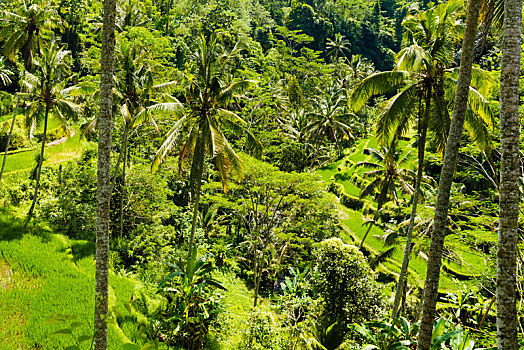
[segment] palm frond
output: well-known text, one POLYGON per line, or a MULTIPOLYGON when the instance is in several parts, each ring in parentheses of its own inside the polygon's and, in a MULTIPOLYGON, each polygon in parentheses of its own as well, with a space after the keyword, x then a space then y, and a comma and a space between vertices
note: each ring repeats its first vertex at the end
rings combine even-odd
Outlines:
POLYGON ((491 150, 492 145, 491 138, 491 134, 482 119, 478 118, 478 117, 471 109, 467 109, 465 117, 465 128, 473 142, 481 149, 485 151, 491 150))
POLYGON ((370 263, 370 267, 373 269, 377 267, 380 264, 391 258, 398 248, 394 246, 382 252, 373 259, 370 263))
POLYGON ((381 72, 370 75, 359 83, 355 88, 350 97, 350 107, 356 112, 360 110, 372 96, 394 93, 404 85, 410 73, 403 71, 390 71, 388 72, 381 72))
POLYGON ((184 106, 179 102, 165 102, 163 103, 159 103, 140 109, 133 119, 132 129, 133 128, 146 122, 152 121, 151 120, 152 115, 157 115, 169 113, 173 113, 176 117, 180 117, 184 112, 184 106))
POLYGON ((385 112, 380 115, 379 116, 376 123, 376 135, 380 144, 385 145, 387 144, 392 130, 396 129, 400 126, 400 136, 403 136, 408 129, 409 126, 407 122, 412 114, 418 100, 417 98, 418 94, 418 87, 416 84, 412 84, 401 91, 388 101, 385 112))
POLYGON ((402 71, 417 72, 421 71, 422 67, 428 71, 431 69, 431 55, 427 52, 420 46, 415 43, 411 45, 402 49, 397 55, 397 64, 395 67, 395 71, 402 71))
POLYGON ((94 93, 99 89, 98 85, 91 82, 82 82, 72 86, 64 89, 60 92, 62 96, 78 96, 89 95, 94 93))
POLYGON ((471 81, 470 86, 477 90, 482 96, 490 96, 492 89, 494 85, 495 81, 491 72, 485 70, 478 67, 472 67, 472 77, 471 81))
POLYGON ((188 120, 188 117, 183 117, 177 121, 170 130, 167 134, 165 139, 155 155, 151 167, 152 174, 156 172, 160 164, 163 160, 165 156, 172 148, 179 139, 180 135, 180 132, 185 125, 188 120))
POLYGON ((235 113, 231 111, 222 108, 218 108, 216 114, 219 118, 222 118, 229 121, 230 122, 238 125, 243 127, 247 125, 247 122, 245 121, 241 118, 235 113))
POLYGON ((246 130, 246 148, 248 152, 252 154, 255 158, 260 159, 262 158, 263 150, 263 146, 261 142, 250 130, 246 130))

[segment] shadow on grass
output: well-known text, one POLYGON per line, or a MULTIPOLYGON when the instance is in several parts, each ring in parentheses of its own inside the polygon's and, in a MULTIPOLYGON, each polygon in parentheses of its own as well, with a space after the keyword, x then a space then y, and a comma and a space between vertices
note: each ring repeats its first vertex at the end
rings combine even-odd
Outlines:
POLYGON ((33 221, 28 222, 16 217, 11 213, 9 208, 0 208, 0 240, 8 241, 21 239, 26 234, 31 234, 41 238, 43 242, 48 242, 50 239, 50 232, 48 229, 44 228, 38 223, 33 220, 33 221))
POLYGON ((326 171, 332 171, 337 170, 338 164, 339 166, 338 162, 334 162, 320 168, 317 170, 326 171))
POLYGON ((341 182, 349 181, 351 178, 353 174, 349 172, 345 172, 343 173, 336 173, 334 176, 335 180, 341 182))
POLYGON ((87 257, 92 256, 94 255, 95 251, 95 244, 94 242, 86 241, 77 241, 72 243, 70 247, 73 257, 73 259, 75 263, 80 260, 87 257))

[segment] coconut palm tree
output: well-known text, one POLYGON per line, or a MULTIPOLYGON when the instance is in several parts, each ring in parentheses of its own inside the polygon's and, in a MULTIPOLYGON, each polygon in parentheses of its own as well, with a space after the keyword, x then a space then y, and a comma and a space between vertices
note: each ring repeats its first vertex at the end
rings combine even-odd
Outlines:
POLYGON ((327 56, 332 56, 335 63, 335 77, 338 73, 338 61, 339 57, 347 57, 345 52, 349 52, 350 41, 345 38, 342 34, 336 33, 334 40, 328 39, 326 46, 327 56))
MULTIPOLYGON (((449 68, 452 64, 453 42, 448 34, 453 32, 456 25, 454 18, 462 7, 462 1, 453 0, 422 12, 415 13, 407 17, 403 23, 406 30, 403 40, 403 48, 397 56, 397 65, 393 71, 373 74, 356 86, 351 98, 351 104, 356 110, 360 109, 370 96, 388 93, 396 93, 388 102, 384 113, 377 118, 376 133, 379 143, 387 143, 394 129, 394 134, 400 136, 409 132, 413 116, 417 116, 418 155, 417 178, 414 189, 410 222, 407 232, 407 237, 404 266, 407 272, 411 246, 411 239, 420 193, 420 186, 423 176, 425 145, 428 130, 432 131, 438 151, 444 152, 450 123, 448 108, 452 90, 456 85, 455 70, 449 68)), ((468 98, 468 107, 465 118, 466 128, 473 140, 484 149, 490 148, 490 137, 489 128, 494 121, 489 105, 480 91, 488 86, 490 79, 477 79, 473 83, 468 98)), ((485 75, 481 70, 475 70, 475 76, 485 75)))
MULTIPOLYGON (((479 14, 482 0, 471 0, 468 5, 466 25, 462 48, 461 63, 453 111, 453 115, 447 140, 439 184, 434 221, 432 231, 428 261, 427 276, 424 289, 421 326, 419 334, 419 348, 424 349, 429 349, 431 345, 432 330, 437 298, 443 245, 445 236, 445 232, 448 225, 448 210, 450 199, 450 193, 455 169, 459 146, 465 120, 472 75, 472 67, 474 56, 475 43, 479 14)), ((393 317, 395 317, 400 300, 403 283, 399 282, 393 308, 393 317)))
MULTIPOLYGON (((11 139, 15 123, 19 105, 19 97, 17 97, 17 100, 11 123, 10 129, 6 143, 5 148, 4 156, 3 158, 2 167, 0 171, 0 181, 1 181, 4 170, 11 139)), ((5 67, 3 56, 0 60, 0 83, 4 85, 10 84, 11 80, 10 75, 13 73, 9 69, 5 67)))
POLYGON ((399 192, 405 195, 412 195, 414 190, 410 183, 415 177, 415 172, 400 167, 405 164, 409 158, 410 152, 406 153, 401 158, 401 152, 396 150, 396 141, 390 147, 380 150, 370 148, 366 149, 375 161, 364 161, 356 163, 356 167, 362 167, 370 169, 362 175, 363 179, 368 181, 362 189, 360 195, 361 199, 367 196, 375 196, 377 203, 377 210, 375 213, 374 220, 369 223, 368 229, 363 237, 359 248, 361 249, 375 221, 380 210, 386 202, 393 200, 398 206, 399 192))
POLYGON ((350 140, 356 139, 354 133, 359 131, 359 126, 354 115, 347 109, 347 101, 343 90, 334 86, 332 86, 323 93, 312 101, 313 112, 307 114, 311 119, 308 129, 313 139, 313 144, 318 148, 325 140, 335 142, 338 152, 342 151, 340 143, 343 139, 350 140))
POLYGON ((227 184, 230 173, 241 177, 243 173, 243 164, 232 148, 221 130, 224 125, 233 130, 246 133, 247 148, 253 150, 260 157, 263 147, 250 131, 245 129, 246 122, 231 110, 231 102, 255 82, 244 79, 234 79, 231 73, 233 60, 242 49, 242 45, 239 41, 230 52, 226 51, 220 41, 219 35, 213 33, 208 40, 202 35, 197 42, 197 49, 190 61, 195 64, 191 68, 191 73, 185 74, 185 99, 187 112, 180 113, 176 122, 166 136, 165 140, 157 152, 152 165, 152 171, 155 172, 162 161, 171 149, 181 141, 182 131, 187 130, 187 136, 182 144, 179 154, 179 165, 180 171, 192 157, 191 165, 190 182, 191 202, 193 209, 192 227, 189 242, 189 260, 196 258, 197 249, 194 243, 194 238, 198 216, 201 183, 204 169, 204 162, 206 155, 213 157, 218 171, 218 175, 223 184, 224 190, 227 190, 227 184))
POLYGON ((518 348, 517 339, 516 278, 516 264, 519 204, 520 193, 519 195, 518 181, 520 176, 519 165, 519 78, 522 20, 522 2, 514 0, 505 0, 504 5, 504 14, 502 48, 500 107, 501 132, 500 199, 500 210, 497 258, 497 287, 496 294, 497 316, 497 348, 505 350, 518 348))
POLYGON ((43 121, 43 129, 40 154, 35 187, 32 204, 28 213, 28 217, 31 218, 37 201, 39 185, 45 147, 47 132, 48 118, 50 113, 61 122, 67 132, 69 132, 68 119, 76 116, 80 107, 71 101, 71 90, 66 86, 69 82, 69 68, 67 57, 70 53, 53 40, 49 45, 42 48, 42 57, 35 60, 36 75, 26 72, 23 84, 23 89, 28 92, 20 93, 20 96, 28 101, 26 108, 27 122, 29 126, 29 131, 31 135, 35 132, 38 125, 43 121))
POLYGON ((33 59, 37 56, 44 45, 45 40, 53 36, 51 30, 55 29, 61 31, 65 29, 61 18, 58 13, 56 4, 46 0, 22 0, 14 6, 15 12, 4 10, 2 16, 4 20, 0 34, 0 39, 4 41, 4 54, 9 60, 14 61, 17 53, 21 51, 23 56, 24 66, 26 70, 32 72, 34 66, 33 59))
POLYGON ((98 122, 99 131, 97 173, 97 208, 96 231, 96 252, 95 293, 94 350, 107 350, 107 322, 109 287, 109 234, 110 212, 110 175, 111 153, 112 113, 113 68, 115 39, 116 0, 104 0, 100 82, 100 106, 98 122))
POLYGON ((120 62, 120 66, 115 75, 114 103, 123 119, 124 127, 119 157, 116 165, 111 188, 112 194, 121 163, 122 161, 122 179, 120 201, 119 226, 120 238, 123 234, 123 207, 124 193, 126 185, 126 169, 128 145, 128 136, 129 132, 146 122, 151 122, 157 130, 156 124, 152 118, 152 114, 159 113, 181 113, 184 108, 176 99, 170 96, 163 96, 164 102, 156 102, 152 100, 173 84, 173 82, 154 85, 153 73, 144 62, 144 57, 135 45, 131 45, 124 43, 119 43, 117 50, 120 62))

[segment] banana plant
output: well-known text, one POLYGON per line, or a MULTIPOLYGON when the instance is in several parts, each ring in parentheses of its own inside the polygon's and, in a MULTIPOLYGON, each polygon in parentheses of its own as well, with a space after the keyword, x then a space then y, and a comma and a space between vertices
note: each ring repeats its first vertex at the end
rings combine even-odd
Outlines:
POLYGON ((164 334, 169 345, 177 344, 183 345, 188 349, 194 350, 202 348, 211 323, 221 311, 221 307, 218 296, 214 293, 216 289, 227 290, 220 282, 210 277, 215 265, 211 261, 212 255, 208 253, 196 258, 196 245, 194 250, 189 256, 187 264, 180 266, 174 263, 165 262, 172 270, 159 285, 157 293, 165 297, 165 302, 160 312, 161 330, 164 334))

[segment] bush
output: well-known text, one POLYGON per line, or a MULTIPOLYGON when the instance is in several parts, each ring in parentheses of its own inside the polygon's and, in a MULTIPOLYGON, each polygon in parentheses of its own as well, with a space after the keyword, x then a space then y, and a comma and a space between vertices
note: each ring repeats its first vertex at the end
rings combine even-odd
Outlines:
MULTIPOLYGON (((171 216, 176 207, 169 198, 172 191, 168 188, 166 178, 151 174, 150 164, 133 164, 132 169, 127 169, 126 186, 124 196, 123 236, 130 236, 133 231, 141 225, 165 224, 172 220, 171 216)), ((122 193, 121 178, 121 174, 117 180, 111 200, 111 206, 112 232, 119 232, 119 215, 120 201, 122 193)))
MULTIPOLYGON (((28 144, 28 140, 23 130, 16 124, 10 141, 9 150, 15 150, 23 147, 28 144)), ((9 135, 11 120, 6 120, 0 127, 0 152, 4 152, 6 147, 7 141, 9 135)))
POLYGON ((273 350, 282 349, 284 345, 283 342, 284 337, 281 333, 282 329, 278 327, 278 324, 271 313, 257 310, 250 314, 245 333, 243 335, 242 343, 240 348, 244 349, 263 350, 273 350))
POLYGON ((48 191, 42 192, 41 201, 41 210, 40 214, 52 224, 56 232, 64 234, 71 238, 77 239, 94 240, 96 229, 96 185, 97 181, 96 166, 96 158, 87 159, 82 157, 78 165, 74 162, 70 162, 64 166, 60 165, 57 170, 49 168, 47 173, 51 177, 58 177, 58 183, 52 183, 48 191))
POLYGON ((317 277, 314 282, 315 290, 323 299, 324 303, 319 322, 329 326, 334 324, 327 348, 334 348, 341 344, 346 334, 350 329, 351 324, 358 323, 371 319, 375 319, 380 315, 382 305, 379 285, 375 280, 375 275, 367 263, 362 253, 355 246, 344 244, 339 238, 331 238, 318 244, 314 253, 317 260, 316 267, 317 277))

